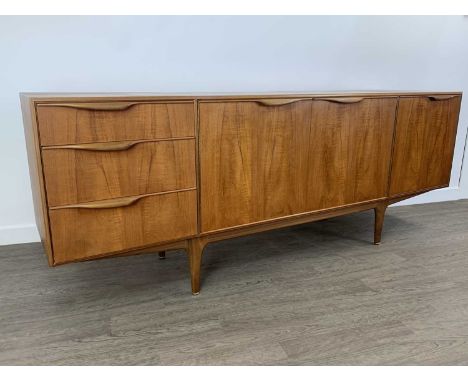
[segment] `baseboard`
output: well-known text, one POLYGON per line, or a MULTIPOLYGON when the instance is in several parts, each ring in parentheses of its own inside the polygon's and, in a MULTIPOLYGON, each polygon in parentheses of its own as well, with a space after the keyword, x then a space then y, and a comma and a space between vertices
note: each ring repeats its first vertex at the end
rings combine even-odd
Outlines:
POLYGON ((460 188, 456 186, 449 187, 428 192, 400 202, 391 206, 397 206, 410 205, 421 204, 442 202, 463 199, 463 195, 460 188))
POLYGON ((0 226, 0 245, 18 244, 20 243, 39 242, 40 238, 35 224, 25 224, 27 225, 22 225, 0 226))

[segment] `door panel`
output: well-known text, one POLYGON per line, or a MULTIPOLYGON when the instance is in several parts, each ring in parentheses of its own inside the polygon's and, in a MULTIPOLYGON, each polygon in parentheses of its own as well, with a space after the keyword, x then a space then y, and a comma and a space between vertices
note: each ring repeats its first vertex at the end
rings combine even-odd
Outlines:
POLYGON ((440 99, 423 96, 421 97, 402 97, 399 102, 395 140, 395 148, 392 169, 390 192, 390 196, 420 191, 430 188, 443 187, 449 184, 461 97, 457 96, 447 99, 440 99))
POLYGON ((396 98, 368 99, 335 98, 328 100, 297 100, 291 103, 252 101, 201 102, 199 108, 201 223, 202 232, 210 231, 369 200, 386 196, 387 190, 396 103, 396 98))

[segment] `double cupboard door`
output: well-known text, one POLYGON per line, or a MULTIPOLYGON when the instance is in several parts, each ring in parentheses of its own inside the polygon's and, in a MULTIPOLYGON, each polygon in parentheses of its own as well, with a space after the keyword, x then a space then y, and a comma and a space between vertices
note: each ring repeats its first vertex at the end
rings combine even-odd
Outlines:
POLYGON ((268 99, 229 101, 208 101, 199 103, 200 210, 200 224, 202 232, 209 232, 293 215, 351 204, 385 197, 388 192, 397 97, 372 98, 358 97, 340 97, 316 99, 268 99))

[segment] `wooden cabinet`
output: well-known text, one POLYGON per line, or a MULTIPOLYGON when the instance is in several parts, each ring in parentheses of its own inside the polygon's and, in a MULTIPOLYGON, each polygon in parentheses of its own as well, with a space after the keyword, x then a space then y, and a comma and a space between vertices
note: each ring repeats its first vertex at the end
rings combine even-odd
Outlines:
POLYGON ((188 251, 193 294, 199 292, 201 258, 204 246, 210 242, 369 209, 375 209, 374 243, 379 244, 385 211, 389 204, 433 189, 448 186, 461 98, 461 93, 395 93, 252 95, 81 95, 25 94, 21 95, 37 225, 51 265, 115 255, 183 248, 188 251))

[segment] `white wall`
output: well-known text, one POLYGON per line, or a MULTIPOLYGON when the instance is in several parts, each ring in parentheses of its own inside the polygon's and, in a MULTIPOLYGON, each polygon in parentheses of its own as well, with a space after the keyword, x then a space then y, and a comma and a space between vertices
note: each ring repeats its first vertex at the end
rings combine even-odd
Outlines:
MULTIPOLYGON (((285 91, 344 90, 462 90, 468 93, 468 16, 446 17, 0 17, 0 244, 34 241, 39 239, 35 227, 18 93, 22 91, 163 91, 167 92, 210 91, 285 91)), ((468 197, 468 164, 464 169, 460 189, 459 182, 468 115, 468 106, 463 101, 450 189, 431 192, 411 201, 437 201, 468 197)))

